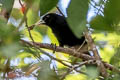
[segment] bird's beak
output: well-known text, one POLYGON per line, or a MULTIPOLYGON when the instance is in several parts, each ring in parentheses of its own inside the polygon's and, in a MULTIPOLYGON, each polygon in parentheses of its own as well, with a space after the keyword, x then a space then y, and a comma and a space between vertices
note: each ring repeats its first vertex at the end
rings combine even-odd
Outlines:
POLYGON ((43 24, 44 26, 45 23, 41 18, 40 23, 41 24, 43 24))
POLYGON ((45 25, 45 22, 41 19, 33 25, 29 27, 29 30, 32 30, 35 26, 40 25, 45 25))

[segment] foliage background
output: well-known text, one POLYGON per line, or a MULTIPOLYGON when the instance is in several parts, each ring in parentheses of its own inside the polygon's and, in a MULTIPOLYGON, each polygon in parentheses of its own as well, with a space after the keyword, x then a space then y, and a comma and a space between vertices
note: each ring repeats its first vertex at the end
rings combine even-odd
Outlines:
MULTIPOLYGON (((21 79, 21 78, 30 80, 29 78, 33 79, 32 78, 40 80, 59 80, 59 79, 58 75, 62 75, 63 79, 66 80, 74 80, 72 79, 81 80, 100 80, 96 71, 94 69, 90 69, 87 73, 92 75, 87 76, 82 74, 75 71, 71 71, 66 75, 64 74, 67 70, 69 68, 59 62, 40 52, 34 48, 32 47, 21 44, 20 41, 22 39, 29 41, 32 41, 28 30, 26 26, 30 27, 32 25, 39 21, 40 17, 41 16, 42 16, 48 12, 58 12, 56 6, 58 2, 58 0, 21 0, 22 4, 19 8, 12 7, 14 2, 19 0, 0 0, 1 5, 0 6, 1 15, 0 18, 0 66, 1 64, 0 69, 1 79, 6 77, 14 79, 21 79), (35 63, 39 65, 41 69, 37 71, 28 72, 35 66, 35 63), (10 17, 8 17, 8 23, 6 19, 7 18, 3 18, 2 13, 3 12, 9 12, 10 17), (24 73, 25 73, 29 76, 23 78, 24 73), (25 17, 27 17, 27 26, 25 20, 26 22, 25 17), (35 74, 38 73, 37 77, 35 74), (96 73, 97 74, 90 74, 92 73, 96 73)), ((117 68, 119 69, 120 65, 120 61, 119 56, 120 58, 120 52, 119 48, 120 44, 120 34, 119 36, 120 26, 119 24, 120 20, 120 1, 118 0, 83 0, 71 0, 71 2, 67 9, 67 20, 69 24, 71 29, 76 36, 76 37, 80 38, 82 34, 86 28, 86 26, 91 29, 92 35, 93 38, 100 54, 99 55, 101 56, 102 60, 113 65, 117 68), (89 15, 93 14, 94 12, 94 16, 89 16, 89 15)), ((59 45, 58 41, 52 33, 50 28, 44 25, 36 25, 33 30, 30 31, 35 42, 41 42, 46 43, 47 42, 59 45)), ((52 56, 54 56, 58 59, 64 60, 63 61, 67 64, 71 64, 75 59, 75 57, 70 56, 66 54, 62 54, 58 52, 57 52, 53 54, 52 51, 44 49, 47 52, 52 56)), ((119 80, 119 74, 116 72, 112 71, 108 71, 109 75, 111 76, 105 80, 119 80)), ((82 70, 84 73, 86 70, 85 66, 81 66, 79 70, 82 70)), ((81 59, 78 59, 77 62, 81 63, 81 59)), ((57 6, 61 8, 61 5, 57 6)))

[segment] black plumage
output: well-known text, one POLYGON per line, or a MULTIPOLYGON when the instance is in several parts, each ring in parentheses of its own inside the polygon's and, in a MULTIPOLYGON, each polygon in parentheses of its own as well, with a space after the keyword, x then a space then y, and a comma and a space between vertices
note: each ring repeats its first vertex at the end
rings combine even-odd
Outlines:
POLYGON ((42 19, 45 23, 47 25, 52 29, 52 31, 58 40, 60 45, 60 46, 69 45, 67 46, 72 46, 81 45, 85 39, 85 37, 84 36, 80 38, 80 39, 75 36, 69 27, 68 23, 67 22, 65 17, 58 14, 52 13, 48 13, 50 14, 46 14, 42 19))
MULTIPOLYGON (((81 38, 77 38, 73 33, 70 28, 67 22, 65 17, 58 14, 52 13, 48 13, 50 14, 47 14, 42 18, 44 22, 44 24, 48 25, 52 30, 52 31, 58 40, 61 47, 62 46, 67 45, 74 48, 75 49, 77 49, 77 51, 84 51, 85 54, 90 55, 90 53, 86 50, 88 50, 88 46, 86 41, 85 41, 85 37, 83 35, 81 38), (83 42, 84 44, 83 46, 82 44, 82 47, 80 46, 83 42), (84 42, 84 41, 86 42, 84 43, 84 42)), ((96 67, 96 65, 91 64, 87 64, 86 67, 88 68, 92 66, 92 67, 96 67)), ((84 59, 83 61, 85 61, 84 59)))

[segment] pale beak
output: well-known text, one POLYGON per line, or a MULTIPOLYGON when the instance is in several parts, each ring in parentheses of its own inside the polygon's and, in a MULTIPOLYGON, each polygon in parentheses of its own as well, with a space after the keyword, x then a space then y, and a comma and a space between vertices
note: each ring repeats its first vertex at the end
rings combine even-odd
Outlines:
POLYGON ((29 30, 32 30, 35 26, 40 25, 45 25, 45 22, 41 19, 34 24, 29 27, 29 30))
POLYGON ((40 23, 41 24, 45 24, 45 23, 41 18, 40 23))

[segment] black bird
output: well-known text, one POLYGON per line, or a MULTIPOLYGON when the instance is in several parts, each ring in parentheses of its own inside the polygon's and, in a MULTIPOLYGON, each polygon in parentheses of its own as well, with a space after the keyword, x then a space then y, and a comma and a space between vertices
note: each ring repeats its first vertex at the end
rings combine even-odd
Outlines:
MULTIPOLYGON (((50 14, 46 14, 42 19, 44 22, 44 24, 48 25, 52 30, 52 31, 58 40, 60 45, 61 46, 68 45, 69 47, 73 47, 73 48, 78 50, 79 52, 79 47, 84 41, 85 41, 85 43, 80 49, 83 51, 85 50, 87 52, 84 52, 85 54, 90 55, 90 53, 86 50, 88 50, 88 46, 86 41, 85 40, 85 38, 83 35, 80 39, 75 36, 69 27, 68 23, 67 22, 65 17, 58 14, 52 13, 48 13, 50 14)), ((96 67, 96 65, 92 64, 87 64, 86 67, 88 68, 92 66, 92 67, 96 67)))
POLYGON ((80 45, 84 42, 85 38, 84 36, 80 38, 80 39, 75 36, 69 27, 68 23, 67 22, 65 17, 58 14, 52 13, 48 13, 50 14, 45 14, 47 15, 43 16, 42 20, 44 21, 44 24, 48 25, 52 30, 52 31, 58 40, 61 47, 62 46, 66 45, 69 46, 73 46, 80 45))

